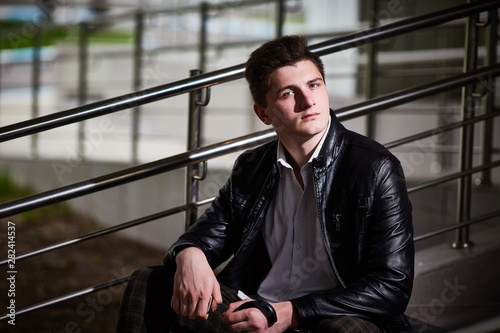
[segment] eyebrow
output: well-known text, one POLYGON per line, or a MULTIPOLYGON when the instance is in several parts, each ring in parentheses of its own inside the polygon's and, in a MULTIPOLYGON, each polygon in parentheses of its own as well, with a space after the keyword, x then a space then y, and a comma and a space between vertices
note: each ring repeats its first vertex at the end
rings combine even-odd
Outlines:
POLYGON ((324 81, 322 77, 321 76, 314 79, 308 81, 307 83, 309 84, 319 81, 323 82, 324 81))
MULTIPOLYGON (((276 93, 277 94, 281 93, 283 91, 290 89, 291 89, 296 86, 294 85, 287 85, 277 90, 276 93)), ((307 80, 307 85, 309 85, 316 82, 320 81, 323 82, 323 78, 320 76, 315 78, 314 78, 308 81, 307 80)))

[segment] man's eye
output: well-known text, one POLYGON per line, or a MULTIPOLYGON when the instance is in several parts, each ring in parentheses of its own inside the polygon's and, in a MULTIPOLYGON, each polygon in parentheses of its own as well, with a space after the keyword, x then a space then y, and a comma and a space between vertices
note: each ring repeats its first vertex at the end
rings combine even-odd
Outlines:
POLYGON ((290 91, 286 91, 288 92, 284 92, 282 95, 282 97, 286 97, 292 95, 292 92, 290 91))

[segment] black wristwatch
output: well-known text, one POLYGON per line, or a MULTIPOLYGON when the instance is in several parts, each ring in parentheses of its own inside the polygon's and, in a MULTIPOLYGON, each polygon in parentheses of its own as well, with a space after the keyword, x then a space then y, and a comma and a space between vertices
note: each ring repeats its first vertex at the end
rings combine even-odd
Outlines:
POLYGON ((243 309, 252 308, 256 308, 258 309, 264 314, 266 318, 268 323, 268 327, 271 327, 277 320, 277 316, 275 310, 273 306, 267 302, 263 300, 254 300, 242 304, 235 310, 238 311, 243 309))

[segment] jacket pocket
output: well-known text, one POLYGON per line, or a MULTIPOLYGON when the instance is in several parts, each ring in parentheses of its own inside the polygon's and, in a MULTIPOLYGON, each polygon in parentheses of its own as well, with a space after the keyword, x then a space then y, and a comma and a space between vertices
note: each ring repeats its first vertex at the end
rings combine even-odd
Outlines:
POLYGON ((330 211, 328 218, 328 231, 332 240, 332 245, 337 243, 339 247, 342 243, 354 241, 358 233, 365 233, 365 225, 369 215, 370 209, 369 205, 370 201, 369 197, 364 196, 353 200, 347 200, 343 205, 335 207, 334 209, 330 211))

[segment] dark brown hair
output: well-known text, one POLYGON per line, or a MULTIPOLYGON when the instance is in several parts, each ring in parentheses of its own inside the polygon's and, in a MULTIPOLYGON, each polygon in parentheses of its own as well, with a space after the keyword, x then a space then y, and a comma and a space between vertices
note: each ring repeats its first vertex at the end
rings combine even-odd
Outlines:
POLYGON ((307 39, 300 35, 289 35, 265 43, 252 52, 246 64, 245 77, 247 79, 252 97, 255 103, 263 107, 267 107, 266 95, 270 87, 270 82, 269 77, 274 71, 282 67, 291 66, 303 60, 310 60, 315 65, 325 81, 324 68, 322 60, 308 49, 307 39))

